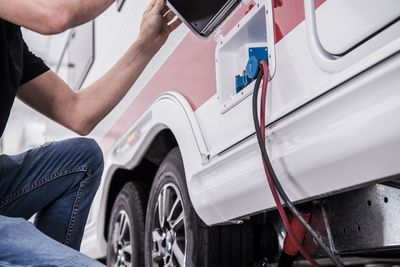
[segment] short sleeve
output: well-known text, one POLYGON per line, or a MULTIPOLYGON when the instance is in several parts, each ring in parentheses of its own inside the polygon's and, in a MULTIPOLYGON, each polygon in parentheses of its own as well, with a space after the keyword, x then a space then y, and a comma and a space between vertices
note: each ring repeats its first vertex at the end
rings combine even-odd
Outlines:
POLYGON ((23 73, 21 81, 21 85, 22 85, 28 82, 46 72, 49 70, 49 67, 44 63, 42 59, 38 57, 30 51, 26 43, 24 41, 23 44, 23 73))

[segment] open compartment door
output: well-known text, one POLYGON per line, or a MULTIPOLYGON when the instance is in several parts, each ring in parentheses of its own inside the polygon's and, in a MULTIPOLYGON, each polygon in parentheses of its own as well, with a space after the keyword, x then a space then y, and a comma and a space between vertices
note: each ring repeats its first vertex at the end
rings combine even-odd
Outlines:
POLYGON ((172 11, 179 16, 179 17, 197 36, 208 39, 230 15, 239 5, 243 1, 239 0, 195 0, 191 1, 183 0, 168 0, 168 5, 172 11))

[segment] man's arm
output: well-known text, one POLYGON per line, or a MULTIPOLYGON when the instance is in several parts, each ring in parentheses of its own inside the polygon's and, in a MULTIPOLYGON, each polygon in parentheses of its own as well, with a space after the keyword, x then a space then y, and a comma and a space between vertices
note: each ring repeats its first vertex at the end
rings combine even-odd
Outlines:
POLYGON ((67 29, 87 22, 93 19, 101 13, 115 1, 113 0, 28 0, 0 0, 0 18, 42 34, 53 34, 61 32, 67 29))
POLYGON ((153 55, 152 51, 144 52, 145 46, 139 40, 131 46, 127 52, 112 69, 111 69, 101 78, 84 90, 77 92, 72 91, 70 87, 51 70, 43 74, 22 86, 18 91, 18 97, 24 102, 36 110, 73 131, 81 135, 87 135, 114 107, 123 97, 134 82, 139 76, 153 55))
POLYGON ((126 94, 133 84, 137 79, 154 55, 166 41, 170 33, 179 26, 180 20, 174 20, 175 15, 166 8, 165 4, 165 0, 152 0, 143 17, 139 39, 132 45, 121 59, 102 77, 87 88, 79 92, 75 92, 53 72, 49 71, 43 74, 22 86, 18 92, 18 96, 21 100, 48 117, 81 135, 86 135, 115 107, 126 94))

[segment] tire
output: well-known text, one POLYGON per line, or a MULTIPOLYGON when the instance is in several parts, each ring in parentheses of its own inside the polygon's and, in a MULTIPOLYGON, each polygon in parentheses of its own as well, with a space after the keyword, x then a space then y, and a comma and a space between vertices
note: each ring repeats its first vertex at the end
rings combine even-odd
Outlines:
POLYGON ((174 148, 160 166, 153 183, 149 199, 147 211, 145 242, 145 259, 146 267, 178 266, 183 267, 248 267, 254 265, 253 232, 251 226, 246 224, 214 227, 209 227, 203 223, 196 213, 189 198, 181 155, 178 148, 174 148))
POLYGON ((145 218, 146 201, 144 188, 139 182, 129 182, 122 188, 116 199, 112 208, 111 217, 108 230, 107 262, 107 266, 118 267, 144 267, 144 232, 145 228, 144 224, 145 218))

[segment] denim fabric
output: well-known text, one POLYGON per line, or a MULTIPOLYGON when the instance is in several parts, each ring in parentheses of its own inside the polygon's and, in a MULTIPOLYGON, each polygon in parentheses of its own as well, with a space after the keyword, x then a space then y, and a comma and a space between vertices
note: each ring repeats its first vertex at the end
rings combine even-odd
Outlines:
MULTIPOLYGON (((16 265, 29 266, 68 266, 67 262, 79 261, 83 256, 61 244, 79 250, 87 218, 92 201, 99 185, 103 167, 102 153, 96 142, 90 139, 80 138, 75 138, 58 142, 50 143, 18 155, 0 155, 0 216, 0 239, 0 266, 6 262, 16 265), (28 219, 36 214, 34 225, 44 234, 60 243, 55 242, 40 233, 28 222, 14 219, 10 217, 28 219), (39 251, 35 248, 41 248, 47 251, 39 251), (26 260, 25 255, 30 255, 26 260)), ((93 266, 91 265, 79 264, 75 262, 73 266, 93 266)))
POLYGON ((21 218, 13 218, 0 216, 0 267, 51 267, 55 266, 66 267, 105 267, 102 264, 48 237, 42 233, 29 222, 21 218))

